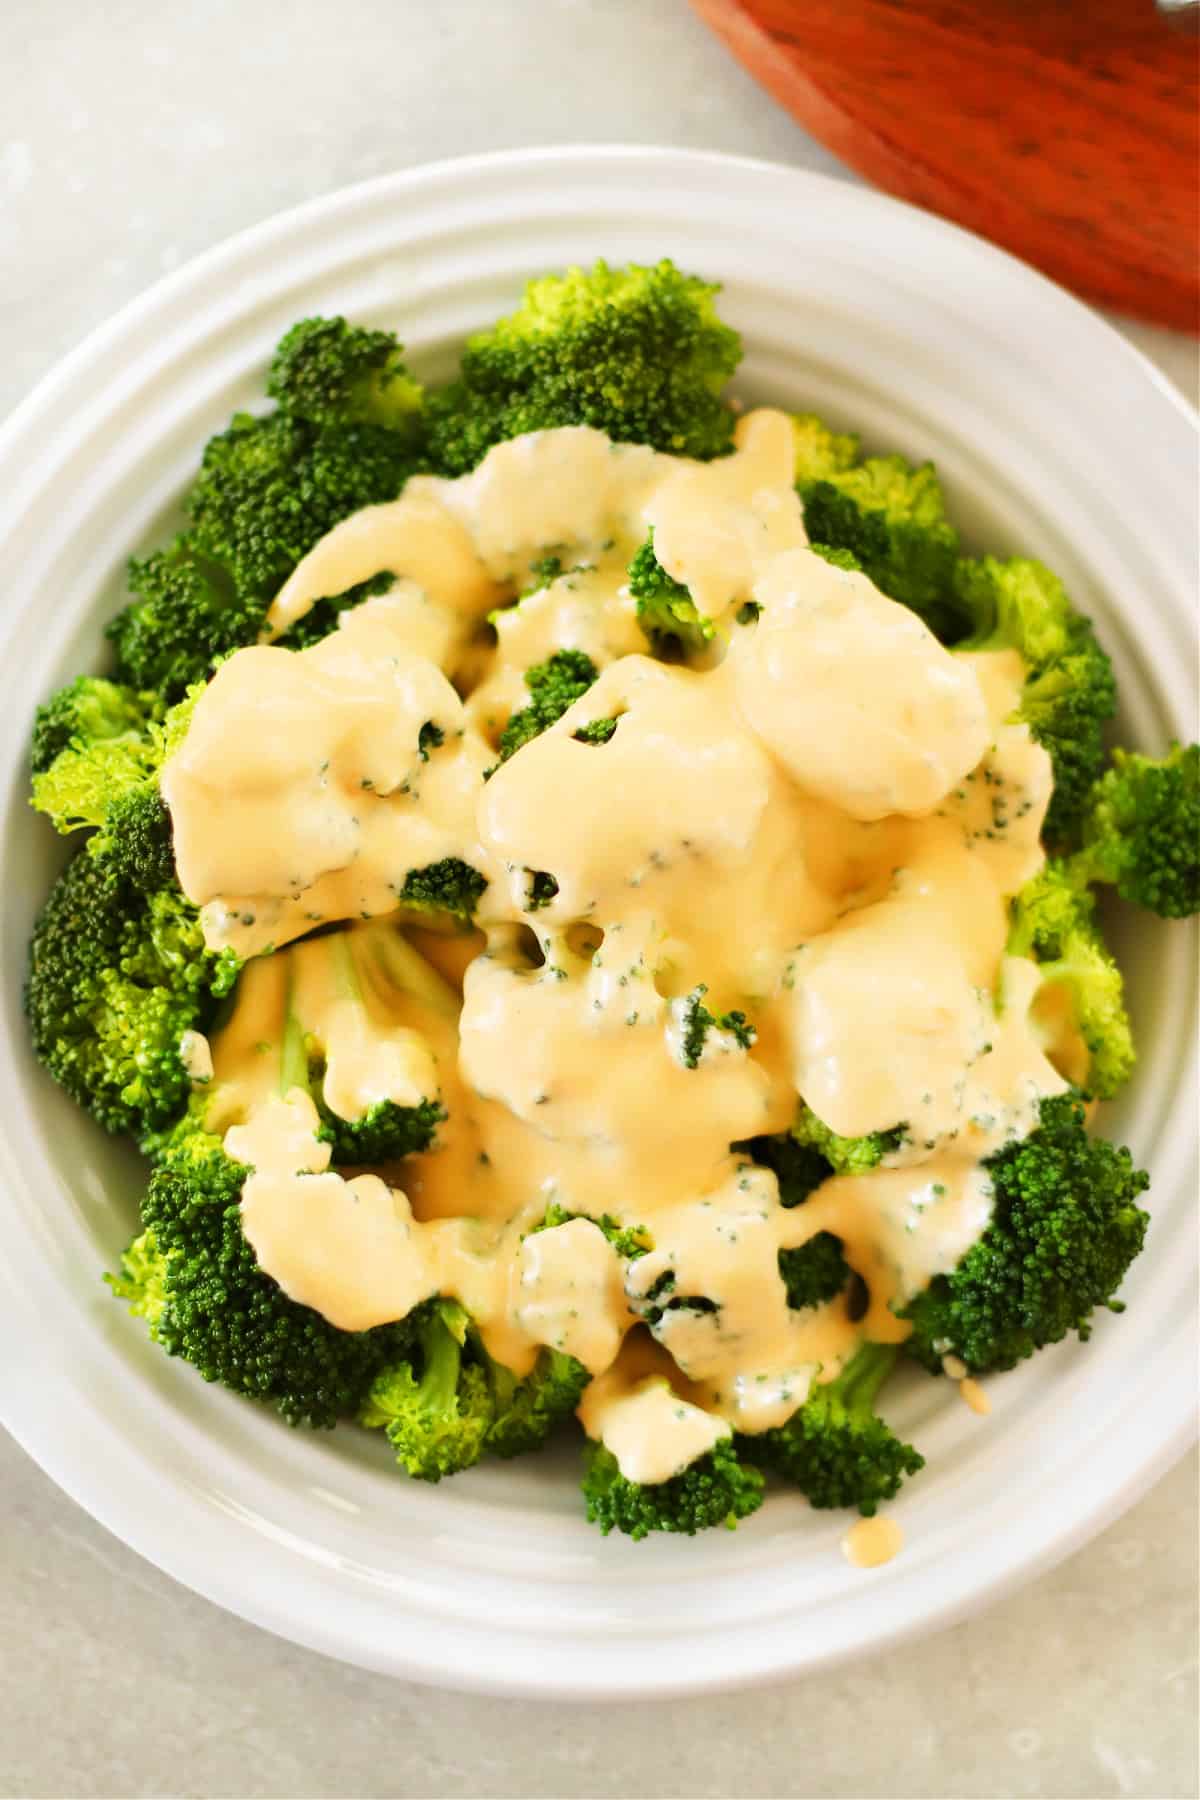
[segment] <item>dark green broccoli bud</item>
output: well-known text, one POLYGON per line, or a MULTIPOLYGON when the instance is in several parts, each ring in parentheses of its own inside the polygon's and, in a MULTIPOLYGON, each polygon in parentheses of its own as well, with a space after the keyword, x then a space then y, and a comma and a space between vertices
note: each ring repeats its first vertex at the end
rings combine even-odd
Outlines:
POLYGON ((1102 1099, 1111 1097, 1128 1079, 1137 1060, 1131 1025, 1126 1009, 1122 973, 1103 940, 1092 895, 1076 878, 1073 866, 1052 859, 1012 900, 1008 954, 1033 958, 1039 963, 1046 988, 1063 988, 1069 997, 1073 1020, 1088 1053, 1088 1068, 1082 1084, 1088 1094, 1102 1099))
POLYGON ((590 657, 578 650, 562 650, 553 653, 545 662, 534 665, 525 672, 524 681, 530 695, 529 704, 513 713, 501 734, 498 747, 501 763, 557 721, 596 680, 598 671, 590 657))
POLYGON ((344 318, 311 318, 298 322, 285 335, 275 351, 266 390, 285 412, 318 425, 365 423, 417 434, 423 390, 408 374, 402 360, 402 350, 393 333, 351 326, 344 318))
POLYGON ((671 577, 658 561, 653 548, 652 529, 630 564, 628 575, 630 591, 635 600, 638 619, 656 655, 675 661, 701 652, 714 636, 714 623, 698 611, 686 586, 671 577))
POLYGON ((822 1231, 801 1245, 780 1251, 778 1258, 779 1271, 786 1287, 789 1307, 801 1309, 827 1303, 845 1290, 851 1278, 851 1271, 844 1257, 842 1240, 829 1231, 822 1231))
POLYGON ((616 717, 604 717, 591 722, 571 734, 575 741, 596 745, 607 743, 615 733, 618 721, 616 717))
POLYGON ((456 1302, 439 1299, 428 1303, 410 1318, 413 1348, 410 1358, 383 1369, 373 1382, 358 1414, 360 1423, 372 1428, 383 1427, 401 1466, 413 1477, 434 1483, 477 1463, 484 1454, 488 1432, 494 1420, 494 1404, 485 1369, 465 1356, 469 1317, 456 1302))
POLYGON ((207 1029, 218 998, 232 986, 238 964, 229 952, 214 956, 205 949, 196 909, 173 887, 146 894, 115 873, 108 858, 84 851, 74 858, 51 891, 33 930, 25 1004, 35 1054, 50 1075, 108 1131, 140 1135, 164 1124, 185 1105, 191 1086, 179 1052, 183 1031, 207 1029))
POLYGON ((1095 1308, 1121 1309, 1114 1297, 1130 1264, 1142 1248, 1149 1219, 1134 1202, 1148 1185, 1148 1177, 1134 1166, 1129 1151, 1086 1135, 1084 1107, 1071 1094, 1041 1101, 1038 1128, 1026 1139, 1006 1146, 986 1162, 993 1192, 993 1211, 987 1228, 950 1275, 941 1275, 904 1310, 914 1329, 904 1348, 934 1373, 940 1372, 942 1355, 952 1351, 974 1372, 1005 1369, 1074 1331, 1086 1340, 1095 1308))
POLYGON ((156 785, 132 790, 114 799, 107 810, 103 831, 89 841, 89 848, 94 854, 105 854, 116 876, 146 892, 176 886, 176 878, 171 817, 156 785))
POLYGON ((732 1153, 746 1155, 752 1162, 769 1169, 776 1175, 782 1205, 787 1209, 801 1204, 833 1173, 832 1165, 812 1142, 802 1140, 790 1132, 761 1136, 731 1144, 732 1153))
MULTIPOLYGON (((275 593, 308 550, 339 521, 362 507, 395 498, 415 465, 409 434, 370 424, 317 425, 281 410, 261 418, 242 413, 205 448, 201 471, 186 502, 192 525, 168 547, 130 565, 133 600, 108 627, 121 678, 174 700, 192 683, 207 679, 217 658, 258 640, 275 593)), ((316 622, 301 621, 286 637, 288 647, 297 648, 327 633, 342 606, 335 601, 318 603, 316 622)), ((355 604, 372 582, 340 598, 343 604, 355 604)))
POLYGON ((796 1142, 818 1152, 837 1174, 859 1174, 877 1166, 885 1156, 899 1148, 904 1138, 904 1127, 900 1126, 854 1138, 841 1137, 818 1119, 807 1105, 803 1104, 791 1131, 796 1142))
POLYGON ((643 1226, 628 1227, 622 1225, 612 1216, 606 1213, 598 1217, 569 1211, 552 1201, 539 1223, 531 1228, 531 1233, 550 1229, 583 1218, 597 1226, 612 1245, 619 1256, 626 1260, 633 1260, 645 1254, 653 1247, 650 1235, 643 1226))
POLYGON ((765 1482, 757 1469, 742 1462, 731 1438, 724 1438, 708 1453, 666 1481, 646 1486, 622 1477, 616 1457, 601 1444, 589 1444, 583 1488, 589 1522, 597 1524, 606 1536, 614 1528, 638 1541, 657 1531, 695 1535, 698 1531, 719 1526, 731 1528, 762 1506, 765 1482))
POLYGON ((37 708, 30 746, 30 758, 33 775, 44 773, 62 752, 108 741, 133 740, 139 744, 145 741, 151 723, 161 718, 163 707, 156 693, 142 692, 100 677, 84 675, 77 678, 37 708))
POLYGON ((756 1040, 757 1030, 739 1009, 715 1015, 702 1003, 708 987, 701 982, 679 1002, 679 1054, 684 1066, 690 1070, 698 1067, 710 1033, 715 1030, 729 1034, 740 1049, 748 1050, 756 1040))
POLYGON ((395 1361, 409 1341, 405 1322, 354 1333, 339 1330, 310 1308, 297 1304, 259 1267, 241 1226, 241 1190, 249 1171, 226 1156, 218 1140, 198 1129, 180 1130, 153 1175, 142 1207, 144 1230, 124 1256, 122 1274, 109 1280, 114 1292, 147 1320, 153 1337, 168 1353, 188 1361, 206 1380, 274 1406, 290 1423, 326 1427, 356 1412, 380 1369, 395 1361))
POLYGON ((332 1147, 332 1161, 338 1165, 372 1165, 392 1162, 428 1149, 436 1136, 438 1127, 446 1118, 445 1108, 437 1101, 425 1101, 413 1107, 401 1106, 391 1100, 375 1103, 360 1120, 353 1122, 341 1119, 322 1102, 318 1108, 325 1130, 325 1137, 332 1147))
POLYGON ((795 417, 797 487, 804 504, 805 522, 814 550, 845 567, 860 567, 881 591, 919 613, 939 636, 954 636, 955 605, 951 591, 959 539, 945 516, 944 498, 932 464, 912 466, 899 456, 872 457, 860 462, 857 438, 835 434, 809 414, 795 417), (849 565, 829 555, 830 550, 850 552, 855 561, 849 565))
MULTIPOLYGON (((824 1230, 802 1245, 778 1252, 779 1271, 788 1293, 789 1305, 796 1309, 825 1303, 846 1289, 852 1273, 844 1257, 841 1239, 824 1230)), ((731 1145, 732 1152, 746 1154, 756 1164, 769 1168, 777 1177, 781 1204, 788 1209, 801 1204, 834 1173, 832 1164, 811 1141, 804 1141, 790 1133, 758 1137, 731 1145)), ((836 1140, 828 1133, 823 1141, 857 1145, 865 1140, 836 1140)))
POLYGON ((520 1380, 489 1356, 478 1343, 477 1352, 486 1367, 492 1395, 493 1419, 487 1433, 487 1452, 506 1459, 540 1449, 558 1424, 574 1412, 591 1377, 588 1371, 576 1358, 555 1349, 542 1348, 532 1371, 520 1380))
POLYGON ((900 1440, 874 1412, 878 1391, 897 1360, 898 1348, 867 1343, 834 1380, 813 1385, 805 1402, 784 1425, 740 1440, 746 1452, 797 1485, 815 1508, 857 1507, 866 1516, 897 1493, 904 1479, 920 1471, 925 1461, 914 1448, 900 1440))
POLYGON ((582 424, 602 429, 617 441, 647 444, 664 451, 701 458, 724 454, 731 446, 733 415, 719 396, 741 357, 740 338, 717 319, 713 303, 716 287, 680 273, 668 260, 651 267, 608 268, 604 263, 531 282, 519 310, 469 341, 456 382, 427 398, 428 450, 434 467, 453 476, 474 467, 492 445, 531 430, 582 424))
POLYGON ((528 877, 525 907, 529 911, 535 911, 551 904, 559 893, 559 884, 553 875, 545 871, 527 871, 528 877))
POLYGON ((486 878, 459 858, 449 857, 420 869, 409 871, 397 892, 400 904, 416 911, 447 915, 463 924, 468 923, 487 884, 486 878))
POLYGON ((1162 760, 1119 749, 1113 752, 1112 765, 1092 788, 1082 826, 1083 847, 1071 863, 1071 873, 1088 881, 1113 885, 1124 899, 1168 918, 1184 918, 1200 910, 1200 745, 1174 746, 1162 760))
POLYGON ((386 593, 394 586, 394 577, 389 571, 381 571, 372 577, 351 587, 342 594, 320 598, 284 633, 275 641, 280 648, 296 651, 306 649, 328 637, 337 627, 342 614, 372 597, 386 593))
POLYGON ((1110 661, 1096 640, 1089 620, 1074 609, 1061 582, 1043 565, 1023 557, 1005 561, 988 557, 958 562, 954 576, 955 598, 969 622, 969 634, 955 646, 963 650, 1017 649, 1029 668, 1018 713, 1052 758, 1054 788, 1044 828, 1045 840, 1054 848, 1076 844, 1081 821, 1104 760, 1103 728, 1114 712, 1116 690, 1110 661))

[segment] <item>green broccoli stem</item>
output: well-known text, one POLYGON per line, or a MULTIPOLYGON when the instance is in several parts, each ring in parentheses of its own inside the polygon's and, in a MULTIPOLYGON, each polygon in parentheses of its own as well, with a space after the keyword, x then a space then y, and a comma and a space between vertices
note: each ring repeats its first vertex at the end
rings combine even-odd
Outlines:
POLYGON ((455 1412, 468 1318, 463 1309, 454 1302, 444 1300, 431 1307, 419 1327, 416 1340, 423 1363, 417 1389, 421 1400, 434 1414, 444 1417, 455 1412))

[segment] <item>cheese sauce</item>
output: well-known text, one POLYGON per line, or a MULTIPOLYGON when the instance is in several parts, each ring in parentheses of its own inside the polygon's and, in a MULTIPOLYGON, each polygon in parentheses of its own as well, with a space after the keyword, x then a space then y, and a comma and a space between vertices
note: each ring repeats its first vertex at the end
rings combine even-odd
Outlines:
POLYGON ((546 1345, 576 1356, 592 1374, 579 1414, 632 1480, 665 1481, 727 1434, 778 1425, 867 1338, 901 1341, 900 1307, 974 1243, 990 1216, 986 1156, 1034 1127, 1039 1099, 1066 1086, 1055 1064, 1074 1053, 1068 1022, 1045 1005, 1034 965, 1005 956, 1006 900, 1039 868, 1050 759, 1013 717, 1024 671, 1016 653, 952 655, 913 614, 807 548, 787 415, 762 410, 740 420, 734 454, 705 466, 625 445, 580 426, 497 445, 468 477, 412 480, 400 500, 353 515, 312 549, 274 601, 267 638, 277 637, 319 599, 387 570, 393 589, 347 612, 329 638, 298 654, 264 641, 220 666, 163 774, 183 888, 200 907, 207 942, 250 956, 230 1019, 209 1045, 189 1034, 186 1065, 215 1095, 209 1124, 254 1171, 243 1193, 244 1228, 261 1264, 289 1293, 347 1330, 395 1320, 430 1293, 453 1295, 473 1314, 490 1352, 522 1374, 546 1345), (325 1071, 325 1100, 350 1121, 381 1100, 445 1110, 432 1149, 374 1174, 335 1174, 306 1095, 281 1088, 268 1022, 288 994, 298 1005, 325 1071), (802 1101, 841 1135, 898 1131, 897 1147, 870 1173, 829 1179, 802 1207, 784 1208, 774 1176, 731 1145, 790 1126, 802 1101), (379 927, 354 922, 396 913, 407 873, 453 856, 486 879, 473 933, 406 929, 411 981, 378 980, 379 927), (670 666, 649 655, 625 572, 650 528, 657 556, 714 625, 703 667, 670 666), (497 742, 511 713, 528 702, 524 670, 562 648, 585 652, 599 677, 552 727, 498 764, 497 742), (863 1319, 845 1301, 790 1309, 778 1257, 823 1230, 835 1233, 869 1294, 863 1319), (622 1261, 597 1223, 605 1215, 643 1230, 646 1254, 622 1261), (575 1217, 535 1231, 551 1202, 575 1217), (615 722, 603 742, 578 735, 599 720, 615 722))

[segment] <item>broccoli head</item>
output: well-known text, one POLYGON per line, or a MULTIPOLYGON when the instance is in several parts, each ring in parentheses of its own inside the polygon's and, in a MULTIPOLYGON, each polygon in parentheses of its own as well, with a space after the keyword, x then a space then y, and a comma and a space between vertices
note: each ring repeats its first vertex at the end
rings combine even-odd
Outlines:
POLYGON ((461 925, 469 924, 488 881, 483 875, 457 857, 446 857, 437 862, 409 872, 396 890, 399 904, 417 913, 447 916, 461 925))
POLYGON ((610 268, 604 263, 531 282, 517 311, 467 343, 456 382, 427 398, 428 451, 434 467, 453 476, 473 468, 492 445, 528 431, 589 424, 619 441, 650 445, 666 452, 702 458, 724 454, 731 446, 733 415, 719 395, 741 358, 740 338, 717 318, 713 302, 717 289, 663 261, 652 267, 610 268))
POLYGON ((952 634, 952 584, 958 548, 957 534, 946 519, 943 494, 931 463, 914 467, 897 455, 859 459, 858 442, 854 436, 835 434, 811 415, 799 415, 793 421, 796 444, 796 481, 804 506, 805 524, 814 549, 826 556, 830 550, 849 552, 855 561, 848 565, 863 569, 884 594, 916 610, 939 636, 952 634))
POLYGON ((1003 1370, 1074 1331, 1086 1340, 1095 1308, 1121 1309, 1114 1297, 1130 1264, 1141 1250, 1149 1220, 1135 1202, 1149 1184, 1126 1150, 1086 1134, 1084 1108, 1074 1096, 1066 1095, 1041 1101, 1038 1127, 1028 1138, 1006 1146, 986 1162, 993 1192, 993 1211, 987 1228, 949 1275, 940 1275, 904 1310, 914 1329, 904 1348, 934 1373, 940 1372, 942 1354, 953 1351, 972 1371, 1003 1370))
POLYGON ((711 620, 699 612, 686 586, 668 574, 655 555, 652 528, 628 567, 629 590, 635 600, 637 616, 655 654, 666 660, 678 661, 690 654, 699 654, 713 638, 715 629, 711 620))
POLYGON ((162 705, 155 693, 143 692, 101 677, 86 675, 77 678, 37 708, 30 746, 30 760, 34 776, 44 773, 64 751, 98 745, 101 741, 122 742, 133 739, 138 745, 145 741, 149 724, 162 716, 162 705))
POLYGON ((719 1526, 731 1527, 760 1508, 764 1497, 764 1480, 757 1468, 742 1462, 732 1438, 723 1438, 706 1454, 667 1481, 650 1485, 635 1483, 622 1475, 615 1455, 601 1444, 589 1444, 583 1487, 589 1522, 597 1524, 605 1535, 616 1529, 638 1541, 654 1531, 695 1535, 698 1531, 719 1526))
POLYGON ((863 1514, 872 1515, 880 1503, 894 1497, 905 1478, 919 1472, 925 1461, 913 1447, 901 1441, 875 1413, 875 1399, 898 1357, 897 1347, 866 1343, 834 1380, 814 1385, 804 1403, 783 1425, 741 1440, 746 1452, 799 1487, 815 1508, 857 1507, 863 1514))
POLYGON ((561 1421, 574 1413, 591 1375, 576 1358, 552 1348, 542 1348, 532 1371, 520 1380, 477 1346, 484 1359, 492 1393, 493 1415, 487 1438, 487 1452, 505 1459, 538 1450, 561 1421))
POLYGON ((634 1260, 648 1252, 652 1247, 652 1239, 644 1226, 624 1226, 608 1213, 596 1217, 567 1210, 553 1201, 530 1233, 551 1229, 584 1217, 599 1229, 623 1260, 634 1260))
POLYGON ((422 388, 407 373, 402 360, 402 347, 391 332, 352 326, 343 317, 300 320, 287 332, 275 350, 266 391, 290 415, 318 425, 368 424, 415 433, 419 429, 422 388))
MULTIPOLYGON (((842 1241, 834 1234, 823 1230, 801 1245, 781 1250, 778 1257, 779 1272, 787 1290, 789 1306, 798 1309, 826 1303, 844 1290, 853 1275, 844 1257, 842 1241)), ((732 1144, 731 1151, 747 1155, 752 1161, 773 1171, 777 1178, 781 1204, 788 1209, 801 1204, 834 1173, 833 1165, 813 1142, 790 1133, 781 1133, 732 1144)), ((864 1140, 834 1140, 831 1133, 829 1139, 841 1144, 859 1143, 864 1140)))
POLYGON ((954 595, 970 622, 969 634, 955 646, 963 651, 1017 649, 1028 667, 1018 713, 1053 760, 1054 786, 1043 833, 1051 847, 1066 848, 1077 843, 1082 819, 1104 760, 1103 729, 1115 711, 1116 689, 1110 660, 1097 641, 1089 620, 1074 609, 1060 580, 1041 564, 1022 557, 1004 561, 988 557, 958 562, 954 576, 954 595))
POLYGON ((163 1125, 185 1105, 191 1087, 180 1056, 180 1039, 185 1030, 205 1030, 220 998, 233 984, 238 964, 229 952, 214 956, 205 949, 196 911, 174 887, 145 893, 114 871, 108 858, 84 851, 74 858, 51 891, 34 927, 25 1002, 35 1054, 52 1077, 108 1131, 141 1135, 163 1125))
POLYGON ((836 1174, 859 1174, 877 1166, 885 1155, 897 1150, 904 1139, 904 1127, 900 1126, 854 1138, 842 1137, 835 1133, 819 1119, 806 1104, 802 1104, 792 1130, 792 1136, 798 1144, 818 1153, 836 1174))
POLYGON ((1102 1099, 1111 1097, 1131 1075, 1136 1059, 1131 1023, 1126 1010, 1122 973, 1102 938, 1092 894, 1075 878, 1071 865, 1051 859, 1011 902, 1010 932, 1007 947, 1009 954, 1031 957, 1039 963, 1046 987, 1063 989, 1069 997, 1073 1020, 1089 1056, 1084 1086, 1089 1094, 1102 1099))
POLYGON ((1091 882, 1112 884, 1123 898, 1167 918, 1184 918, 1200 910, 1200 745, 1174 746, 1161 761, 1142 754, 1118 749, 1113 752, 1112 765, 1096 782, 1089 797, 1082 828, 1083 847, 1072 863, 1072 872, 1091 882))
POLYGON ((530 695, 529 703, 512 714, 500 736, 498 747, 502 763, 557 721, 597 679, 597 668, 589 656, 579 650, 558 650, 543 662, 532 666, 525 672, 524 681, 530 695))
POLYGON ((170 1354, 184 1358, 207 1380, 274 1406, 290 1423, 326 1427, 357 1411, 381 1368, 394 1362, 408 1341, 407 1322, 360 1332, 342 1332, 313 1310, 290 1300, 258 1264, 241 1228, 241 1190, 249 1171, 226 1155, 219 1140, 192 1126, 177 1131, 153 1175, 142 1208, 144 1230, 123 1257, 122 1273, 109 1279, 114 1292, 147 1320, 153 1338, 170 1354))

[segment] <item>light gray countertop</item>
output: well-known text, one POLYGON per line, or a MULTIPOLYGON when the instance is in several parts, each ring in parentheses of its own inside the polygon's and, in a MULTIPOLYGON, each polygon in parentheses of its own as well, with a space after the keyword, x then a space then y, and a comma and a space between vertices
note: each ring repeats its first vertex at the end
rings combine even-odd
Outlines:
MULTIPOLYGON (((1189 1457, 1120 1522, 1054 1572, 971 1622, 849 1669, 756 1693, 619 1710, 466 1700, 346 1669, 248 1627, 174 1585, 92 1523, 0 1433, 0 1793, 4 1796, 496 1796, 924 1796, 1167 1797, 1196 1795, 1196 1463, 1189 1457)), ((719 148, 844 172, 740 71, 677 0, 191 0, 6 0, 0 86, 0 417, 80 337, 169 268, 270 213, 362 177, 437 157, 529 143, 618 140, 719 148)), ((1121 326, 1191 396, 1196 387, 1196 345, 1148 327, 1121 326)))

